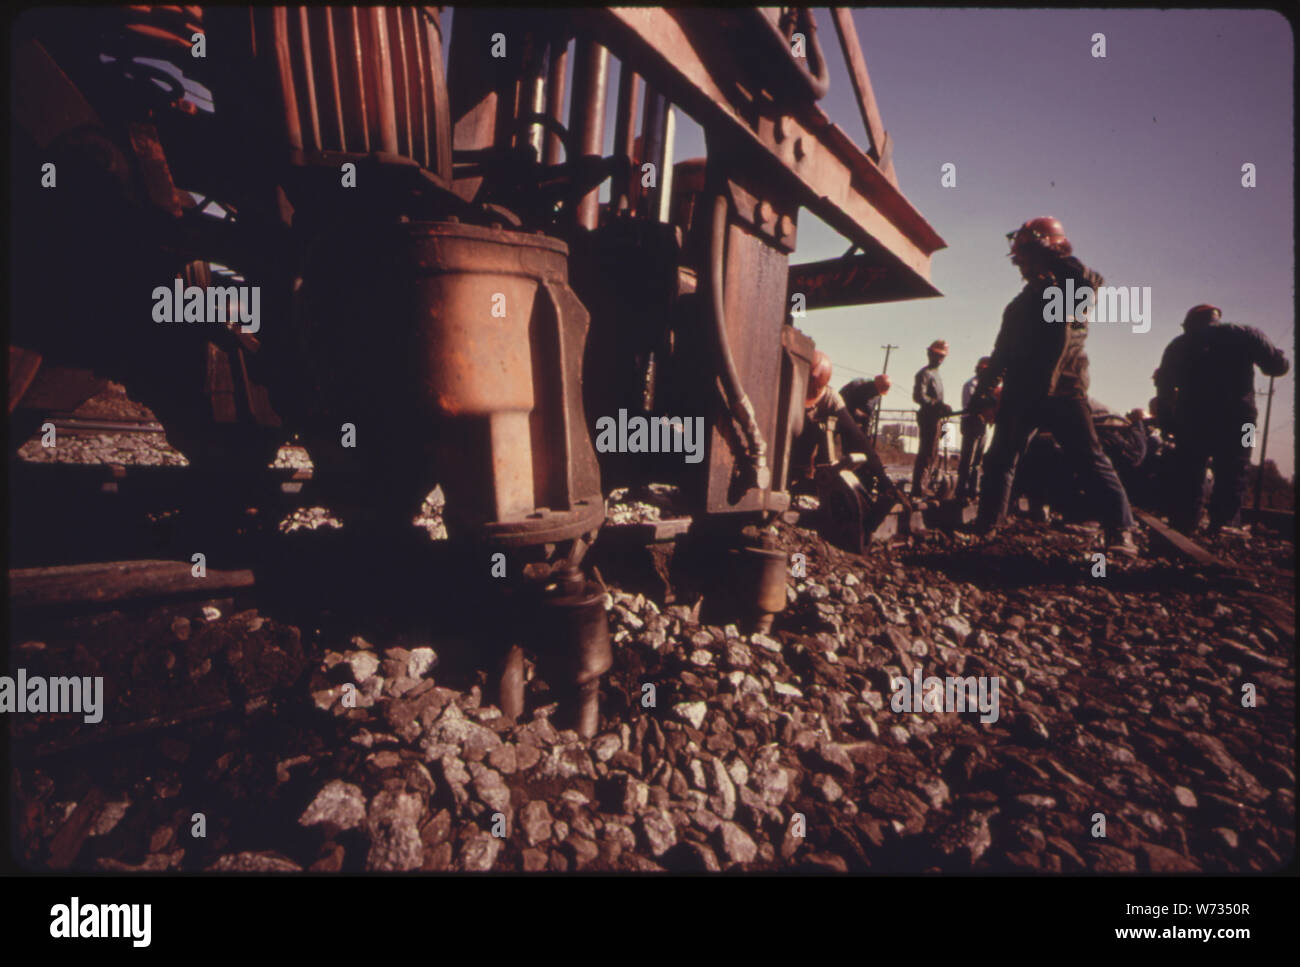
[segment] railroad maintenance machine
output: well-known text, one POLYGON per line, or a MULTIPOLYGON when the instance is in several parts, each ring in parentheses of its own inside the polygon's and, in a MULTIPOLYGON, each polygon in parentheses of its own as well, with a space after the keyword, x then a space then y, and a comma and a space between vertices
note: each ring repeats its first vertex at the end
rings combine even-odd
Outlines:
MULTIPOLYGON (((705 533, 757 623, 784 607, 787 563, 762 526, 789 507, 789 447, 801 428, 812 341, 794 326, 805 310, 937 296, 929 261, 945 243, 900 191, 850 11, 830 11, 870 143, 864 151, 818 106, 829 86, 824 43, 810 9, 577 8, 568 10, 456 8, 445 41, 446 7, 122 7, 29 10, 14 23, 10 389, 11 456, 55 410, 71 410, 111 378, 151 409, 190 464, 177 499, 191 518, 218 535, 240 530, 274 481, 268 466, 285 440, 298 440, 312 456, 314 497, 379 548, 424 541, 401 589, 462 583, 485 602, 484 662, 494 662, 505 714, 523 713, 523 651, 532 651, 582 736, 596 732, 600 677, 612 663, 603 589, 582 564, 604 521, 611 488, 675 485, 696 533, 705 533), (846 238, 848 254, 818 263, 790 265, 804 208, 846 238), (657 449, 596 447, 599 420, 660 417, 657 449), (410 520, 435 485, 445 493, 448 542, 428 541, 410 520), (674 157, 677 111, 703 128, 705 158, 674 157), (683 442, 700 418, 699 459, 683 459, 683 442)), ((334 579, 376 569, 374 558, 354 555, 330 566, 334 579)))

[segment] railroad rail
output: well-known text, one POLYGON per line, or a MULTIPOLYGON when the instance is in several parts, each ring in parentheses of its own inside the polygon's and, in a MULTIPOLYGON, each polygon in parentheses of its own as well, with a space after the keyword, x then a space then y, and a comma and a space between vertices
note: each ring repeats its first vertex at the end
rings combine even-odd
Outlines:
POLYGON ((1179 531, 1171 527, 1149 512, 1135 509, 1134 516, 1149 528, 1160 544, 1234 585, 1240 597, 1252 606, 1258 616, 1267 621, 1291 639, 1295 639, 1295 612, 1294 603, 1251 589, 1256 585, 1248 570, 1231 561, 1213 554, 1179 531))
POLYGON ((165 429, 161 424, 154 421, 124 421, 74 418, 57 418, 50 421, 54 424, 57 433, 71 433, 75 434, 92 433, 139 433, 159 435, 165 434, 165 429))

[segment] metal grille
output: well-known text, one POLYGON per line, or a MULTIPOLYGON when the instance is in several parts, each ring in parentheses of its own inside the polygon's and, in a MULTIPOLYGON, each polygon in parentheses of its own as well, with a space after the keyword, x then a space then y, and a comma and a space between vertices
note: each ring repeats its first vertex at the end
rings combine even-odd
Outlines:
POLYGON ((451 172, 449 113, 442 55, 441 30, 436 8, 277 7, 271 13, 272 45, 285 107, 285 126, 290 147, 299 151, 356 154, 384 153, 404 157, 448 179, 451 172))

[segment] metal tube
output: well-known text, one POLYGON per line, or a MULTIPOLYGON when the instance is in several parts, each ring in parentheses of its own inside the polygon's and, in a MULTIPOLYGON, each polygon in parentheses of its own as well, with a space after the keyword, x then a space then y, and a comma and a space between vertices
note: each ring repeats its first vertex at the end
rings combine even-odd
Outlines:
POLYGON ((424 53, 425 35, 420 29, 419 10, 410 9, 411 27, 410 34, 415 55, 414 70, 419 101, 412 113, 419 118, 420 139, 415 149, 416 160, 427 169, 433 168, 430 150, 430 109, 424 53))
POLYGON ((559 36, 552 40, 550 48, 550 61, 546 95, 546 113, 552 122, 544 136, 545 142, 544 163, 549 166, 559 164, 563 144, 557 132, 562 125, 568 60, 568 40, 566 36, 559 36))
MULTIPOLYGON (((392 20, 396 30, 397 61, 400 66, 398 70, 403 103, 402 108, 403 129, 400 133, 404 135, 404 147, 406 156, 416 159, 415 134, 411 104, 410 61, 407 50, 406 32, 403 23, 403 8, 392 8, 392 20)), ((400 85, 394 84, 394 91, 398 90, 400 85)))
POLYGON ((785 552, 773 546, 774 540, 765 534, 762 546, 757 547, 749 546, 741 549, 741 558, 744 563, 746 584, 751 582, 754 595, 750 611, 757 632, 766 634, 770 632, 776 614, 784 610, 787 602, 786 594, 788 557, 785 552))
POLYGON ((284 104, 286 132, 290 148, 301 151, 302 147, 302 134, 292 69, 288 35, 287 8, 280 7, 273 10, 273 42, 284 104))
POLYGON ((611 211, 622 211, 628 207, 628 195, 630 188, 632 152, 635 137, 636 99, 640 77, 624 62, 620 68, 615 127, 614 155, 620 162, 618 173, 612 186, 610 203, 611 211))
POLYGON ((343 103, 340 86, 339 68, 333 18, 333 8, 327 6, 322 10, 326 27, 326 40, 328 48, 331 86, 339 135, 340 149, 344 152, 348 152, 348 144, 343 112, 343 103))
POLYGON ((357 99, 362 139, 363 151, 368 154, 371 150, 371 144, 366 97, 366 92, 363 47, 361 36, 360 13, 358 8, 350 8, 351 19, 349 35, 347 39, 353 62, 355 87, 357 99))
MULTIPOLYGON (((538 73, 530 79, 524 93, 528 98, 526 109, 522 104, 520 110, 535 118, 541 115, 545 106, 546 95, 545 88, 545 79, 539 65, 538 73)), ((527 140, 534 152, 533 156, 539 163, 542 159, 543 149, 544 125, 538 121, 532 121, 527 124, 527 140)))
MULTIPOLYGON (((881 413, 883 406, 883 396, 879 397, 873 422, 872 443, 873 448, 876 446, 880 423, 881 413)), ((885 351, 885 357, 882 371, 882 375, 887 373, 889 358, 891 350, 899 347, 889 344, 882 347, 885 351)))
POLYGON ((300 44, 304 61, 306 97, 312 136, 312 146, 319 151, 323 148, 312 56, 310 33, 308 23, 308 11, 306 7, 299 7, 299 16, 300 44))
POLYGON ((430 164, 431 169, 449 185, 452 179, 452 129, 445 71, 442 58, 442 29, 437 7, 425 7, 420 9, 425 25, 426 47, 433 128, 430 164))
POLYGON ((525 675, 523 650, 517 645, 511 645, 503 660, 498 683, 498 702, 503 714, 511 723, 516 721, 524 714, 524 679, 525 675))
POLYGON ((535 153, 533 157, 540 163, 542 155, 543 129, 540 120, 534 116, 541 114, 545 103, 545 44, 540 35, 530 31, 523 38, 522 55, 518 62, 518 69, 513 86, 515 93, 513 98, 506 94, 499 102, 499 108, 504 114, 498 118, 500 123, 505 123, 516 147, 531 146, 535 153))
POLYGON ((656 219, 662 223, 669 223, 671 216, 671 203, 674 167, 674 153, 676 126, 674 109, 670 106, 666 109, 666 119, 662 169, 660 174, 659 191, 660 201, 656 219))
POLYGON ((779 45, 785 55, 785 61, 790 64, 808 96, 815 100, 823 98, 829 90, 829 71, 817 37, 815 20, 809 8, 800 8, 798 15, 802 22, 797 25, 805 35, 809 66, 808 72, 799 66, 792 54, 789 41, 779 26, 756 9, 755 14, 768 29, 767 33, 775 42, 774 46, 779 45))
POLYGON ((383 8, 375 7, 369 10, 371 31, 374 42, 371 62, 377 89, 378 116, 380 140, 379 150, 393 154, 399 153, 395 106, 395 97, 392 73, 390 69, 391 53, 383 8))
POLYGON ((643 196, 640 212, 644 217, 657 218, 663 182, 663 154, 667 122, 666 97, 655 91, 647 84, 643 102, 642 145, 641 162, 654 164, 654 188, 648 189, 643 196))
MULTIPOLYGON (((576 45, 573 88, 575 100, 570 107, 570 126, 573 131, 571 142, 578 156, 602 155, 605 117, 609 58, 607 49, 587 39, 579 39, 576 45), (581 96, 580 104, 575 101, 581 96)), ((576 207, 576 220, 578 225, 592 231, 598 226, 599 206, 599 189, 593 189, 581 198, 576 207)))
POLYGON ((1265 421, 1261 446, 1261 453, 1257 476, 1255 496, 1255 510, 1261 509, 1261 501, 1265 461, 1267 450, 1267 442, 1271 417, 1271 407, 1273 398, 1275 377, 1270 376, 1265 421))

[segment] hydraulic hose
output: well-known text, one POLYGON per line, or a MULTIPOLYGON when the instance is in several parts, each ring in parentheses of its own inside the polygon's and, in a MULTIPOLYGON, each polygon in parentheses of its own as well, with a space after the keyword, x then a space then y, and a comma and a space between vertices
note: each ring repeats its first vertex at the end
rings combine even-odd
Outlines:
POLYGON ((789 62, 805 88, 806 93, 816 102, 827 94, 830 82, 829 71, 818 40, 815 19, 810 8, 798 8, 799 27, 807 42, 809 70, 805 71, 797 63, 790 50, 790 41, 779 26, 760 13, 754 12, 768 29, 775 42, 779 44, 789 62))
POLYGON ((728 200, 724 190, 720 190, 714 199, 710 239, 710 293, 714 332, 720 372, 727 404, 733 416, 741 426, 748 443, 748 459, 758 487, 765 490, 770 484, 770 471, 767 464, 767 446, 760 431, 752 404, 741 384, 730 347, 726 324, 724 292, 724 254, 727 229, 728 200))

